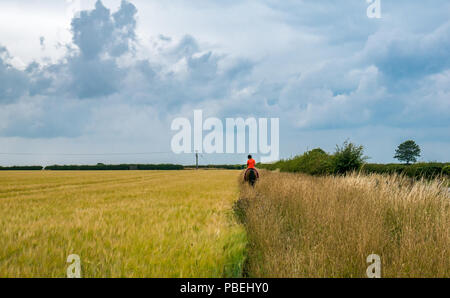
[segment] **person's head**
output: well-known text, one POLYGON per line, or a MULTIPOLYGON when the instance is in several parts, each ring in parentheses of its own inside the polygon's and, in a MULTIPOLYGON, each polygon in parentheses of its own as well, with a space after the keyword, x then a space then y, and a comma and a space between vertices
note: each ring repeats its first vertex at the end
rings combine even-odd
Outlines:
POLYGON ((248 155, 248 159, 252 159, 252 155, 248 155))

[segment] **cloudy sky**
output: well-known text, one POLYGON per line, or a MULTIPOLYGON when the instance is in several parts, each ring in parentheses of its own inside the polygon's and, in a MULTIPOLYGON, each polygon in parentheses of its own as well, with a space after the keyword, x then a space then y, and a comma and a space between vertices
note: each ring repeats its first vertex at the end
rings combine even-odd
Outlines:
MULTIPOLYGON (((421 147, 423 161, 450 161, 450 4, 449 0, 434 0, 432 5, 425 1, 381 0, 382 19, 369 19, 366 14, 368 3, 364 0, 333 1, 329 0, 231 0, 225 1, 201 0, 135 0, 131 1, 109 0, 47 0, 0 0, 0 165, 96 163, 152 163, 167 162, 193 164, 193 155, 171 155, 170 141, 175 132, 170 130, 171 121, 178 116, 192 118, 194 109, 203 109, 205 117, 280 117, 280 157, 288 157, 316 147, 330 151, 347 139, 364 146, 371 162, 393 162, 394 148, 403 141, 413 138, 421 147)), ((200 158, 202 163, 245 162, 245 155, 204 155, 200 158)))

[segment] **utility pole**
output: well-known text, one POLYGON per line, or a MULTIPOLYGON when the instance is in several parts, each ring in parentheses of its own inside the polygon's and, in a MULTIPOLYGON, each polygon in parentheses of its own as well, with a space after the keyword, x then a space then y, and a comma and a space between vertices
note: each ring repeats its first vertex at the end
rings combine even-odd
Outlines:
POLYGON ((196 170, 198 170, 198 153, 196 150, 196 170))

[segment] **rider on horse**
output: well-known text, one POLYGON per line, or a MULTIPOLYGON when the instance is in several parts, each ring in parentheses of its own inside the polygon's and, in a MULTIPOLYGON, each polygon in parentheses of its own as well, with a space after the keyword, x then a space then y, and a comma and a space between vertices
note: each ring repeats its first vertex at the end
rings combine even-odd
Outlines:
POLYGON ((259 174, 255 167, 256 162, 255 161, 250 154, 249 156, 248 154, 247 169, 244 175, 245 180, 250 182, 253 185, 256 180, 257 179, 259 178, 259 174))

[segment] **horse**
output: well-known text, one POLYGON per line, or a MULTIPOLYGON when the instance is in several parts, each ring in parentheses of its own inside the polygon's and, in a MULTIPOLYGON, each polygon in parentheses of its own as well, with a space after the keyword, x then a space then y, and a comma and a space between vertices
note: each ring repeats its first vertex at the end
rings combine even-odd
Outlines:
POLYGON ((247 169, 244 175, 244 181, 249 183, 252 186, 254 186, 259 177, 259 175, 256 169, 252 168, 248 168, 250 169, 247 169))

